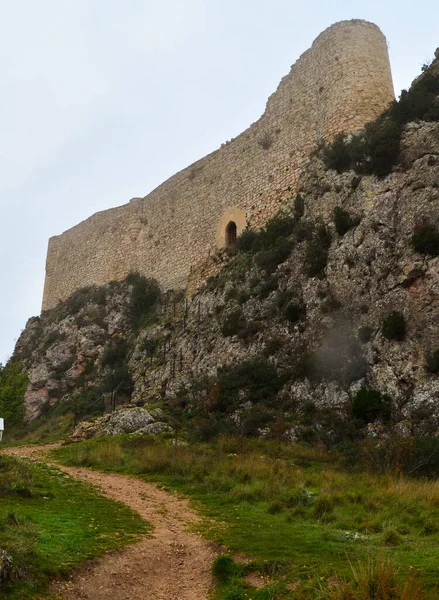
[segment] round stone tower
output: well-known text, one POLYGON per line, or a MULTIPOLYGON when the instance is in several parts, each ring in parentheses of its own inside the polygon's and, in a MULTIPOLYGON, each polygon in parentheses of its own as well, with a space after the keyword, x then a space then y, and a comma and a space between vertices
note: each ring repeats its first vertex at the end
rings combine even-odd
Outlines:
POLYGON ((361 128, 366 123, 373 120, 383 112, 394 98, 394 92, 386 38, 375 24, 362 20, 351 20, 337 23, 328 28, 317 37, 310 50, 312 61, 315 67, 315 92, 318 109, 317 130, 319 137, 329 139, 341 131, 351 132, 361 128))

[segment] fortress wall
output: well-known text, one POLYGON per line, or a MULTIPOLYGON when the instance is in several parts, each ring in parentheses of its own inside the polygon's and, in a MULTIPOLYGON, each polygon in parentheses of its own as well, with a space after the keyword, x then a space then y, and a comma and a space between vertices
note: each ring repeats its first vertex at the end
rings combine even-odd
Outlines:
POLYGON ((291 195, 299 176, 318 140, 324 137, 329 139, 341 130, 354 131, 382 112, 394 97, 385 37, 374 24, 356 20, 338 23, 323 32, 293 66, 269 100, 261 118, 240 135, 216 151, 173 176, 144 198, 137 198, 125 205, 98 213, 60 235, 50 239, 47 257, 43 309, 51 308, 78 288, 122 278, 134 270, 157 279, 164 288, 185 288, 190 276, 203 271, 202 267, 224 240, 218 225, 227 222, 227 212, 239 208, 250 227, 259 228, 291 195))

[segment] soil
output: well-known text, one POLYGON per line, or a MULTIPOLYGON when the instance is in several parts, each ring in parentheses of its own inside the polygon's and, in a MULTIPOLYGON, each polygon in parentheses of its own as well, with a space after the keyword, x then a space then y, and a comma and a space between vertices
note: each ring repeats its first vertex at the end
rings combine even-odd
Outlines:
MULTIPOLYGON (((142 537, 141 541, 87 563, 76 571, 70 580, 52 584, 51 592, 61 600, 178 600, 207 600, 212 583, 210 571, 214 556, 213 546, 187 529, 199 522, 199 518, 186 501, 153 485, 129 476, 105 473, 84 468, 68 467, 56 464, 59 469, 73 477, 98 487, 105 496, 126 504, 152 525, 152 534, 142 537)), ((44 458, 48 451, 57 445, 32 446, 4 449, 6 454, 54 463, 44 458)))

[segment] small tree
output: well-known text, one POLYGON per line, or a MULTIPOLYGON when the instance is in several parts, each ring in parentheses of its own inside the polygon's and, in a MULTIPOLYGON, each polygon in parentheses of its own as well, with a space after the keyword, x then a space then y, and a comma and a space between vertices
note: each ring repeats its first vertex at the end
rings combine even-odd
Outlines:
POLYGON ((406 335, 406 325, 405 321, 404 316, 401 312, 397 311, 393 311, 388 315, 384 319, 382 325, 382 332, 384 337, 390 340, 403 341, 406 335))

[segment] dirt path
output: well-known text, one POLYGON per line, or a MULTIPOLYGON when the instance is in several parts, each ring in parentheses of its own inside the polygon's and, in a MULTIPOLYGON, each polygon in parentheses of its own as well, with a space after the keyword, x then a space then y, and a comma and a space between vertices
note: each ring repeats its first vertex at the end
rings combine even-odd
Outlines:
MULTIPOLYGON (((210 570, 214 555, 211 546, 196 535, 186 531, 188 525, 197 522, 198 518, 187 502, 150 484, 129 476, 99 472, 83 468, 67 467, 57 464, 58 468, 73 477, 98 486, 104 495, 124 503, 137 512, 153 526, 152 536, 144 539, 119 551, 110 553, 80 568, 71 581, 56 583, 51 590, 61 598, 67 600, 206 600, 211 583, 210 570)), ((2 452, 15 456, 43 460, 46 453, 57 445, 46 446, 11 448, 2 452)))

